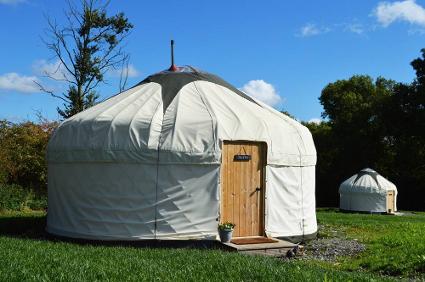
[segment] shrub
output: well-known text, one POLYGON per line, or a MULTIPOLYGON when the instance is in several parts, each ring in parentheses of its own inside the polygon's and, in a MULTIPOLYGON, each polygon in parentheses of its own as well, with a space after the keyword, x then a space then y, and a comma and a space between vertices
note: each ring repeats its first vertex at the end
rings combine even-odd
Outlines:
POLYGON ((23 187, 32 189, 38 192, 42 192, 46 190, 47 176, 47 168, 45 160, 45 154, 49 136, 58 123, 43 120, 39 123, 29 122, 25 122, 17 124, 4 120, 0 120, 0 183, 7 184, 17 184, 23 187))
POLYGON ((15 184, 7 185, 9 184, 0 184, 0 210, 10 210, 21 211, 26 209, 39 210, 47 208, 47 196, 43 194, 39 193, 35 194, 33 190, 27 189, 15 184))

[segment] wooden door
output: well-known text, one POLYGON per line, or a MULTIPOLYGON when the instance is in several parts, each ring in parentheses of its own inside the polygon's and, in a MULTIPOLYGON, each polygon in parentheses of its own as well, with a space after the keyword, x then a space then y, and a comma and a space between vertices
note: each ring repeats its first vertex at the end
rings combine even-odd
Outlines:
POLYGON ((234 142, 223 142, 222 154, 221 177, 221 222, 232 222, 236 224, 233 237, 258 236, 264 236, 264 200, 265 190, 264 171, 266 156, 266 144, 259 142, 234 142))
POLYGON ((388 191, 387 194, 387 212, 390 213, 394 213, 395 211, 395 195, 394 191, 388 191))

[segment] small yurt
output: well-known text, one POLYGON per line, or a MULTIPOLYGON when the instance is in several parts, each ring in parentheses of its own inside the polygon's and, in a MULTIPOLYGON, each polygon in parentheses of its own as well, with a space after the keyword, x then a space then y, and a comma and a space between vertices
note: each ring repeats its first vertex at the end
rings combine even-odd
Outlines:
POLYGON ((312 137, 308 129, 296 121, 244 93, 215 75, 190 67, 176 67, 151 75, 135 86, 63 121, 51 137, 47 148, 48 176, 48 203, 47 232, 61 236, 100 240, 189 239, 217 240, 219 223, 229 221, 237 224, 233 236, 305 237, 314 235, 317 230, 315 207, 315 175, 316 153, 312 137))
POLYGON ((398 210, 396 205, 397 193, 397 189, 395 185, 372 169, 366 168, 346 180, 341 184, 339 189, 340 197, 340 209, 348 211, 357 211, 377 213, 393 213, 398 210))

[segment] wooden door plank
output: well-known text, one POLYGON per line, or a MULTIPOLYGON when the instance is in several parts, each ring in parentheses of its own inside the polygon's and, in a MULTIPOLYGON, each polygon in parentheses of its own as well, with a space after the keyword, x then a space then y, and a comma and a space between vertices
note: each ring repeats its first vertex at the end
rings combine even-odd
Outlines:
MULTIPOLYGON (((234 171, 233 169, 234 189, 234 201, 233 199, 235 217, 238 223, 238 228, 237 232, 238 236, 245 236, 245 232, 244 227, 242 223, 243 216, 240 209, 242 191, 244 183, 244 169, 243 162, 236 161, 232 160, 234 171)), ((234 151, 233 152, 233 156, 240 153, 242 149, 243 145, 238 144, 233 147, 234 151)))
MULTIPOLYGON (((252 176, 253 178, 251 166, 253 159, 252 157, 250 161, 241 163, 243 166, 241 172, 243 179, 242 184, 243 182, 243 195, 240 195, 245 199, 246 203, 242 210, 241 208, 241 213, 243 213, 243 217, 242 221, 245 227, 241 233, 245 236, 253 236, 252 230, 253 226, 252 225, 252 218, 255 216, 253 212, 252 205, 252 194, 251 196, 252 190, 252 176)), ((242 153, 247 154, 252 156, 252 144, 245 143, 241 146, 245 148, 242 153)))
POLYGON ((266 217, 265 219, 266 205, 265 207, 266 199, 266 166, 267 160, 266 162, 267 154, 267 148, 265 143, 261 143, 260 146, 261 162, 259 167, 260 171, 260 178, 261 192, 260 213, 260 229, 261 227, 260 234, 264 236, 265 230, 265 223, 266 217))
POLYGON ((255 190, 256 182, 256 178, 257 176, 255 172, 255 168, 257 164, 257 159, 258 157, 255 151, 256 151, 254 146, 252 146, 251 157, 252 155, 252 160, 250 170, 252 175, 251 176, 250 200, 251 226, 251 231, 250 229, 251 234, 256 234, 257 232, 257 202, 258 194, 255 190))
POLYGON ((257 192, 257 200, 256 204, 257 208, 257 220, 256 231, 258 235, 263 235, 263 228, 261 224, 262 220, 262 216, 261 205, 263 189, 262 180, 261 178, 262 176, 261 172, 262 168, 261 163, 262 165, 262 159, 263 157, 261 151, 262 144, 256 144, 256 148, 257 162, 256 160, 254 171, 255 169, 256 180, 255 187, 261 188, 259 189, 261 190, 257 192))
POLYGON ((228 200, 228 211, 229 213, 228 220, 225 220, 235 223, 237 223, 234 215, 234 201, 233 203, 234 197, 234 184, 232 175, 233 173, 233 166, 231 157, 233 154, 233 146, 230 145, 228 149, 228 200))
MULTIPOLYGON (((250 228, 246 221, 247 216, 249 216, 246 209, 247 205, 247 199, 246 195, 247 185, 247 178, 249 175, 247 171, 245 162, 236 162, 239 167, 238 172, 234 172, 239 175, 240 179, 239 180, 240 186, 238 198, 240 199, 239 207, 238 212, 239 210, 239 221, 240 227, 239 231, 241 236, 246 236, 247 232, 247 228, 250 228)), ((234 154, 249 154, 249 148, 247 144, 241 144, 238 147, 238 151, 234 154)))

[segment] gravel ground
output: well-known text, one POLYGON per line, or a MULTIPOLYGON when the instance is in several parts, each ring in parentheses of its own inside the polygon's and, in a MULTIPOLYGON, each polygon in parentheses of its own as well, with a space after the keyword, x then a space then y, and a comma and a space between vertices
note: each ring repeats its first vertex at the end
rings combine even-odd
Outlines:
POLYGON ((365 245, 360 243, 356 240, 351 240, 340 238, 321 238, 308 242, 304 247, 304 251, 296 256, 299 259, 314 259, 324 261, 334 261, 340 256, 354 256, 366 249, 365 245))

